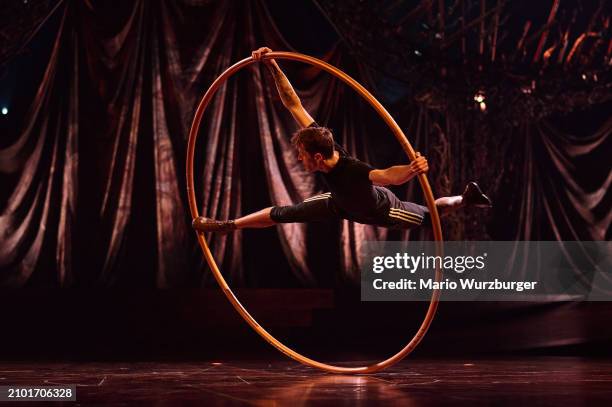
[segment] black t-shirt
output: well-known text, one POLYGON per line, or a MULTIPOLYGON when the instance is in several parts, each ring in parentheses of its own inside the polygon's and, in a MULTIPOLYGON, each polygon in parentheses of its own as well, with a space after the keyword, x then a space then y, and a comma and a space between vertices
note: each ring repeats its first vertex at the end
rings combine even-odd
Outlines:
MULTIPOLYGON (((369 178, 369 174, 374 168, 368 164, 352 157, 339 145, 335 142, 335 149, 339 152, 340 156, 338 161, 334 167, 327 173, 321 171, 321 175, 332 194, 332 199, 335 204, 348 215, 355 220, 367 222, 376 219, 380 213, 385 212, 388 208, 388 200, 385 194, 378 190, 372 183, 369 178)), ((308 127, 318 127, 316 122, 308 127)))
POLYGON ((339 160, 333 168, 327 173, 322 172, 321 174, 332 194, 332 199, 335 204, 348 215, 358 221, 360 220, 366 222, 376 219, 381 213, 385 211, 387 204, 386 196, 377 189, 373 185, 369 178, 369 173, 374 169, 368 164, 349 156, 340 156, 339 160))

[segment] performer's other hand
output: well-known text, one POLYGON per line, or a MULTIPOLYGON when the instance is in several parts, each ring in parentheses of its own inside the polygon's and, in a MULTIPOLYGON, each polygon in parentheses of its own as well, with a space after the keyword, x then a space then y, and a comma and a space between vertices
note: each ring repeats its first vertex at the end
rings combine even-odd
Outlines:
MULTIPOLYGON (((252 57, 254 60, 259 62, 262 61, 262 56, 267 53, 272 52, 272 50, 270 48, 266 47, 260 47, 259 49, 252 51, 252 57)), ((269 62, 266 60, 264 60, 264 62, 269 62)))
POLYGON ((415 174, 418 174, 425 173, 429 170, 427 159, 423 156, 421 156, 419 152, 416 152, 416 156, 415 160, 411 162, 411 166, 415 174))

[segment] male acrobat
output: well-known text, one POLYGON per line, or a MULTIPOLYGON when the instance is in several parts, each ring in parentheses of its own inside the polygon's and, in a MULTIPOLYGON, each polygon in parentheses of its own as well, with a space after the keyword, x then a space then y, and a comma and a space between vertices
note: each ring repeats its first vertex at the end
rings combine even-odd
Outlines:
MULTIPOLYGON (((329 189, 324 193, 310 197, 295 205, 269 207, 234 220, 218 220, 202 217, 194 218, 193 227, 199 231, 226 233, 237 229, 269 227, 279 223, 310 222, 340 219, 347 219, 355 222, 397 229, 413 228, 426 223, 429 212, 427 207, 410 202, 402 201, 391 191, 383 186, 402 184, 429 170, 426 158, 417 153, 417 158, 409 164, 393 166, 385 169, 377 169, 350 156, 339 144, 335 143, 332 132, 327 128, 319 126, 305 109, 289 81, 274 59, 263 60, 262 56, 271 50, 265 46, 251 53, 255 60, 264 62, 271 72, 283 104, 290 112, 301 128, 293 136, 291 140, 305 169, 309 172, 320 172, 329 189)), ((441 214, 463 207, 491 207, 491 202, 475 182, 469 182, 462 195, 438 198, 435 203, 441 214)))

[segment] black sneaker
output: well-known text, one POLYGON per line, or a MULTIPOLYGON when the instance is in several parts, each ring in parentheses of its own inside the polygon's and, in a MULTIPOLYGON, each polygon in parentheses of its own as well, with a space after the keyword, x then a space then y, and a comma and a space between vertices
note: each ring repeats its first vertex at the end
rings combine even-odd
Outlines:
POLYGON ((466 187, 462 195, 464 204, 469 207, 490 208, 492 207, 492 203, 490 199, 484 194, 476 182, 469 182, 466 187))
POLYGON ((196 230, 203 232, 208 232, 227 233, 235 230, 236 228, 235 224, 233 220, 221 221, 216 220, 203 217, 198 217, 192 220, 192 227, 196 230))

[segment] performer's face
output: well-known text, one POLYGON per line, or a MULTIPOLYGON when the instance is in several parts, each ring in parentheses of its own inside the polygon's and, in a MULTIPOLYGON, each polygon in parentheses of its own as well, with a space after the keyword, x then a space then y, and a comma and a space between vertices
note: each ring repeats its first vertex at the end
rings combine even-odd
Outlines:
POLYGON ((298 154, 298 160, 301 161, 306 171, 310 172, 314 172, 319 170, 320 165, 322 164, 323 158, 321 154, 317 153, 313 155, 308 152, 304 149, 302 145, 297 146, 298 154))

